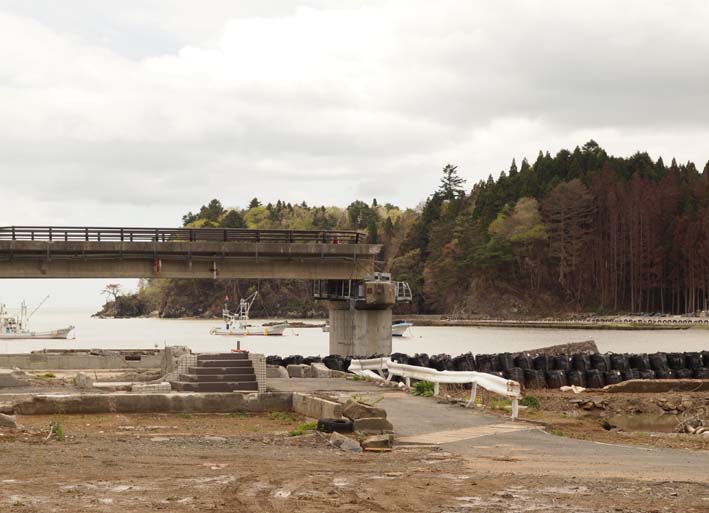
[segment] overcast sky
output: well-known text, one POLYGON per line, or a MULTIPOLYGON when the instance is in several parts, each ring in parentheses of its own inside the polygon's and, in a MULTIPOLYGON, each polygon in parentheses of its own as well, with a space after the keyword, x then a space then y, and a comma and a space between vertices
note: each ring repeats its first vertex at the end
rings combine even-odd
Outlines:
MULTIPOLYGON (((250 198, 343 205, 360 198, 414 207, 436 187, 444 164, 455 163, 469 184, 508 168, 512 158, 533 160, 540 149, 551 153, 595 139, 612 154, 625 155, 647 150, 653 158, 693 160, 701 170, 709 156, 709 2, 703 1, 452 1, 422 1, 125 0, 0 0, 0 224, 137 225, 177 225, 182 215, 216 196, 227 206, 244 206, 250 198)), ((3 282, 0 297, 9 303, 56 287, 55 305, 100 304, 96 281, 78 284, 3 282)))

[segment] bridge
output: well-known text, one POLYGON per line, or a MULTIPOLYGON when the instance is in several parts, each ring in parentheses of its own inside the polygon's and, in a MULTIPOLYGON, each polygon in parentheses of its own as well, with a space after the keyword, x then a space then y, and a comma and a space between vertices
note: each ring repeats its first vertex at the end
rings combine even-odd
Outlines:
POLYGON ((354 231, 281 230, 258 230, 219 228, 158 228, 11 226, 0 228, 0 278, 183 278, 306 279, 361 279, 373 274, 375 259, 382 246, 367 243, 365 234, 354 231))
POLYGON ((375 276, 375 259, 382 245, 368 244, 365 234, 355 231, 279 230, 256 230, 221 228, 157 228, 89 227, 11 226, 0 228, 0 278, 187 278, 300 279, 313 280, 319 285, 328 280, 339 281, 363 289, 356 302, 350 298, 323 296, 317 298, 326 300, 330 314, 330 354, 356 355, 365 354, 390 354, 392 307, 397 298, 394 284, 375 276))

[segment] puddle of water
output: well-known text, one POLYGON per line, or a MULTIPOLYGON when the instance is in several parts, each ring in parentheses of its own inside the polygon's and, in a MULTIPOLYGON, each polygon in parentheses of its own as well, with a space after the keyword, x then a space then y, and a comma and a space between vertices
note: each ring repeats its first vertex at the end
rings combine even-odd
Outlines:
POLYGON ((669 433, 673 432, 678 424, 678 419, 675 415, 659 414, 637 414, 635 415, 622 415, 610 416, 608 420, 610 424, 626 431, 658 432, 669 433))

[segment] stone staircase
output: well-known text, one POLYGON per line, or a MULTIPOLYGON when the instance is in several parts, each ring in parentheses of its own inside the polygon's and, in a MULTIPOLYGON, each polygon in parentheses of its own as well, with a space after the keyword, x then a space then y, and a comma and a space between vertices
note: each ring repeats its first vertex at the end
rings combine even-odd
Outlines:
POLYGON ((252 362, 248 358, 248 352, 237 352, 239 353, 203 354, 197 356, 197 365, 193 367, 188 367, 188 374, 179 374, 179 381, 171 381, 172 390, 190 392, 249 392, 259 390, 252 362))

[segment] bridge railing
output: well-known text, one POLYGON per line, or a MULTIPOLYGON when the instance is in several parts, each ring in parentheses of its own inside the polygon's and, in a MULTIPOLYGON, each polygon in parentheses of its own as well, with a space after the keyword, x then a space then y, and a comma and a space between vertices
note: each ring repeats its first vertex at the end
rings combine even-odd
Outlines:
POLYGON ((169 228, 85 227, 10 226, 0 228, 0 241, 45 241, 49 242, 62 241, 107 242, 260 242, 287 243, 357 244, 366 243, 366 234, 355 231, 286 230, 257 230, 226 228, 169 228))

